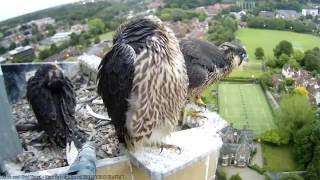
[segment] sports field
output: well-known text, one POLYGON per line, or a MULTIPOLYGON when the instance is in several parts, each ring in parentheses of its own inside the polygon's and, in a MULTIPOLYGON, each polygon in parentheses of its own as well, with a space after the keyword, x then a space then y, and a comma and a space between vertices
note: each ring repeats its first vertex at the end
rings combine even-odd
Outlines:
POLYGON ((241 70, 241 69, 234 70, 231 75, 231 77, 250 77, 253 75, 258 78, 261 74, 261 60, 256 60, 254 53, 257 47, 262 47, 265 53, 265 57, 268 59, 273 58, 273 50, 278 43, 283 40, 290 41, 293 45, 293 49, 298 49, 302 51, 314 48, 315 46, 320 47, 320 38, 312 35, 292 32, 287 31, 269 30, 259 29, 245 28, 241 28, 235 34, 237 39, 240 39, 241 43, 246 47, 249 57, 249 61, 245 66, 244 64, 245 69, 241 70))
POLYGON ((263 93, 263 91, 260 85, 256 84, 243 83, 221 82, 218 87, 219 97, 219 113, 224 119, 230 123, 233 123, 233 126, 237 128, 242 128, 246 126, 254 131, 258 135, 269 129, 274 128, 273 117, 271 110, 263 93))
POLYGON ((294 49, 298 49, 303 51, 306 50, 311 49, 315 47, 320 47, 320 38, 312 35, 292 32, 287 31, 269 30, 258 29, 246 28, 241 28, 236 33, 236 37, 241 40, 241 41, 247 49, 249 56, 250 60, 256 61, 255 60, 254 52, 257 47, 261 47, 264 49, 266 57, 273 57, 273 50, 278 43, 283 40, 286 40, 292 43, 294 49))

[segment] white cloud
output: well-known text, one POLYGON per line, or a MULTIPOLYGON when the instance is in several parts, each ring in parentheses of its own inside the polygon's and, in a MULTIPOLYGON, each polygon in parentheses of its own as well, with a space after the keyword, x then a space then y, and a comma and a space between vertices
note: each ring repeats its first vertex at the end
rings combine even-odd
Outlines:
POLYGON ((65 4, 78 1, 80 0, 6 0, 1 2, 0 9, 0 21, 14 17, 28 13, 47 8, 56 6, 61 4, 65 4))

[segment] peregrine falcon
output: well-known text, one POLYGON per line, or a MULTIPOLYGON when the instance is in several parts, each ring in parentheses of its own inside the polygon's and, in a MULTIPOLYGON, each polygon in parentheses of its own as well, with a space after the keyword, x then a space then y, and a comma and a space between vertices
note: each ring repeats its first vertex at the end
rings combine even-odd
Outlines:
POLYGON ((234 68, 239 66, 247 57, 246 50, 238 44, 234 43, 226 42, 220 45, 219 47, 215 45, 205 41, 193 39, 184 39, 180 41, 180 47, 184 57, 186 64, 187 72, 189 80, 188 97, 196 97, 196 104, 203 106, 205 106, 200 97, 200 94, 212 84, 228 76, 234 68))
POLYGON ((38 122, 40 129, 45 131, 48 135, 51 142, 60 147, 66 147, 67 143, 74 142, 77 148, 81 148, 82 144, 86 141, 85 135, 76 127, 76 121, 74 116, 76 103, 74 89, 73 91, 73 86, 70 81, 63 73, 59 66, 52 64, 44 64, 36 72, 34 76, 29 79, 27 83, 27 98, 32 108, 38 122))
POLYGON ((125 142, 127 147, 132 150, 145 146, 152 145, 163 147, 170 147, 163 143, 163 138, 170 134, 178 123, 180 112, 184 105, 187 96, 188 86, 188 77, 184 59, 179 47, 179 43, 172 31, 161 22, 158 18, 151 16, 152 17, 134 19, 120 26, 114 36, 112 49, 105 55, 99 67, 98 78, 98 92, 102 98, 112 122, 115 126, 120 142, 125 142))

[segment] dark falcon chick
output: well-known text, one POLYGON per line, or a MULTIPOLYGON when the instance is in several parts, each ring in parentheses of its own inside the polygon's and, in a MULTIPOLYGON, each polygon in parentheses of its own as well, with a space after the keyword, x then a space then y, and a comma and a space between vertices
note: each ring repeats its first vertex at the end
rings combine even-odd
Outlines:
POLYGON ((46 132, 51 142, 60 147, 65 147, 67 142, 68 143, 74 142, 77 148, 80 148, 86 139, 83 132, 79 131, 76 125, 76 121, 74 116, 76 104, 75 93, 71 81, 64 75, 62 70, 57 65, 51 64, 44 64, 36 72, 34 76, 30 78, 27 84, 27 98, 32 108, 38 122, 40 129, 46 132))
POLYGON ((184 57, 186 64, 187 71, 189 79, 188 97, 196 97, 196 104, 205 106, 200 97, 200 94, 212 84, 226 77, 231 73, 233 69, 239 66, 247 56, 246 50, 238 44, 234 43, 227 42, 220 45, 219 47, 215 45, 205 41, 193 39, 185 39, 180 41, 180 47, 184 57))
POLYGON ((151 145, 160 145, 160 147, 171 147, 163 143, 163 139, 173 131, 178 122, 180 112, 186 100, 188 84, 188 79, 184 59, 179 47, 178 41, 171 30, 165 26, 158 18, 151 16, 151 17, 135 19, 128 22, 120 26, 113 39, 114 44, 112 48, 104 57, 99 67, 98 78, 98 92, 102 98, 112 122, 115 126, 120 142, 125 142, 128 148, 133 150, 139 147, 151 145))

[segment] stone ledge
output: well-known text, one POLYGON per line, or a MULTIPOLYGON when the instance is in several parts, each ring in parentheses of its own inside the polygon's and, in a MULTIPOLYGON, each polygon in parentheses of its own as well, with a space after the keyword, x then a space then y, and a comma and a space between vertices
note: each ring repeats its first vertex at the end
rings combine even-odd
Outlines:
POLYGON ((170 149, 164 149, 161 154, 159 149, 151 148, 146 148, 141 152, 130 153, 131 163, 138 168, 143 171, 146 176, 144 179, 160 180, 161 179, 170 179, 171 176, 180 177, 180 172, 188 177, 206 177, 203 179, 213 179, 218 160, 219 152, 222 145, 222 140, 216 133, 214 130, 208 132, 205 127, 200 127, 177 132, 176 132, 166 139, 166 143, 179 146, 182 150, 181 154, 170 149), (195 171, 190 170, 186 172, 186 170, 196 164, 198 164, 195 171), (210 171, 214 171, 212 176, 210 171), (195 173, 197 174, 190 174, 195 173))

